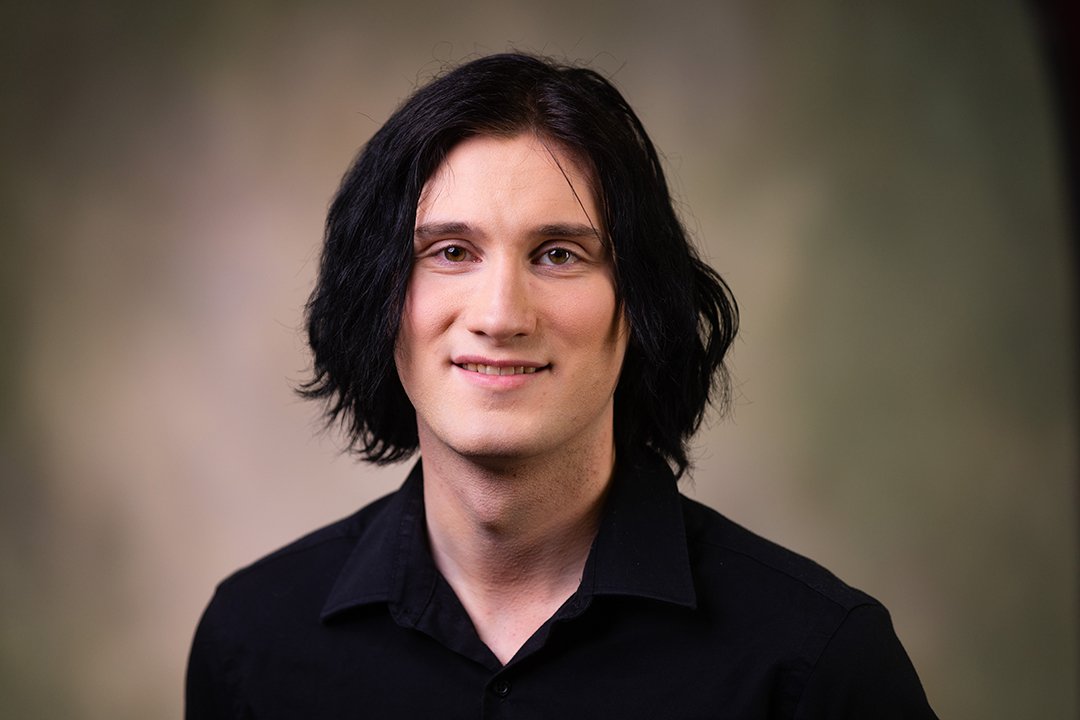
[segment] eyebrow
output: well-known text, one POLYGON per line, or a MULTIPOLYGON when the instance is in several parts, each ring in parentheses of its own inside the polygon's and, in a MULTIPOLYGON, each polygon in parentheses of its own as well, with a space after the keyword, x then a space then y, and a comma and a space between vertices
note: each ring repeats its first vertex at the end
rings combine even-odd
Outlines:
MULTIPOLYGON (((534 235, 546 237, 555 237, 571 239, 590 237, 601 239, 597 230, 588 224, 576 223, 553 223, 540 226, 531 231, 534 235)), ((450 235, 467 235, 474 234, 474 229, 468 223, 460 222, 437 222, 418 225, 414 231, 414 237, 423 240, 450 235)))
POLYGON ((576 238, 593 237, 600 240, 600 235, 596 229, 590 225, 578 223, 557 223, 555 224, 544 225, 536 229, 536 235, 559 237, 571 239, 576 238))
POLYGON ((414 233, 414 237, 418 239, 429 239, 449 235, 468 235, 472 233, 472 229, 467 223, 459 222, 444 222, 442 223, 427 223, 416 226, 414 233))

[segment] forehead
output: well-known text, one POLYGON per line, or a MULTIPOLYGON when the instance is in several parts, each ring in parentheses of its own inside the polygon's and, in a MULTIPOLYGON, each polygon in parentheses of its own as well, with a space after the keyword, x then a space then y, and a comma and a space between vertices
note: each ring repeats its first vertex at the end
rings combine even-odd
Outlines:
POLYGON ((425 184, 418 202, 417 223, 470 221, 470 215, 505 222, 545 219, 549 222, 583 222, 600 231, 600 218, 594 192, 592 175, 576 157, 564 147, 530 133, 508 137, 484 135, 471 137, 455 145, 425 184))

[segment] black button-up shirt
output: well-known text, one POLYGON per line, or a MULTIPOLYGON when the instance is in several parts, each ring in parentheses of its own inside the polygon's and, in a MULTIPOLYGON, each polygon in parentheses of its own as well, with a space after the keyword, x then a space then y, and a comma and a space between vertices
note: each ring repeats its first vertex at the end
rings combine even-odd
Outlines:
POLYGON ((653 457, 620 465, 579 588, 504 667, 478 636, 466 612, 433 563, 427 543, 419 462, 400 490, 228 577, 218 588, 196 631, 187 676, 187 719, 454 718, 672 718, 934 718, 923 690, 882 606, 813 563, 756 536, 709 509, 680 495, 668 467, 653 457))

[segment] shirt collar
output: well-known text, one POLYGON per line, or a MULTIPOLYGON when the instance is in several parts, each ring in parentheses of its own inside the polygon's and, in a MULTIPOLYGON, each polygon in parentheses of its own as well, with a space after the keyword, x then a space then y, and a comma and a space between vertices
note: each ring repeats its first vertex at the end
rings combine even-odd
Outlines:
POLYGON ((354 607, 381 602, 390 603, 396 618, 400 611, 411 624, 422 611, 433 592, 438 574, 427 546, 427 535, 424 517, 421 463, 417 462, 401 488, 390 496, 358 536, 354 549, 345 562, 328 596, 320 617, 325 621, 354 607))
POLYGON ((665 462, 652 453, 643 453, 620 462, 598 533, 584 571, 581 587, 582 594, 638 596, 689 607, 696 607, 696 597, 688 552, 681 500, 675 478, 665 462))
MULTIPOLYGON (((673 473, 659 457, 644 454, 619 462, 598 532, 585 567, 579 593, 584 596, 603 595, 636 596, 695 608, 696 598, 690 566, 680 498, 673 473)), ((423 506, 422 463, 417 462, 400 490, 389 498, 359 534, 357 543, 341 570, 323 608, 321 619, 327 620, 349 610, 366 604, 387 602, 396 620, 411 625, 423 614, 435 590, 439 578, 428 548, 423 506)))

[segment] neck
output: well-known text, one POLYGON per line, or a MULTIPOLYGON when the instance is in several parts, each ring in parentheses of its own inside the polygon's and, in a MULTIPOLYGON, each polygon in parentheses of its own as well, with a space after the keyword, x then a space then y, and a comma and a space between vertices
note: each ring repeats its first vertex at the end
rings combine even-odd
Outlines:
POLYGON ((613 473, 614 453, 611 443, 585 452, 567 452, 556 461, 530 462, 479 462, 448 452, 423 448, 425 511, 433 556, 437 566, 465 607, 482 639, 504 664, 577 588, 598 525, 602 506, 613 473))

